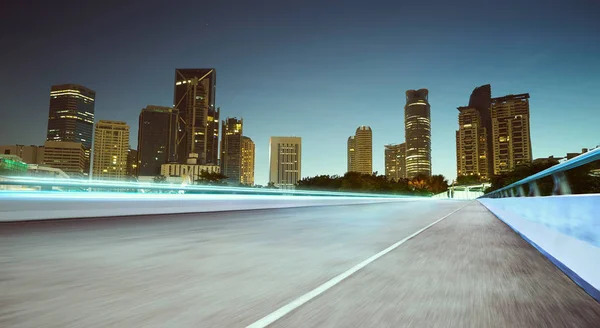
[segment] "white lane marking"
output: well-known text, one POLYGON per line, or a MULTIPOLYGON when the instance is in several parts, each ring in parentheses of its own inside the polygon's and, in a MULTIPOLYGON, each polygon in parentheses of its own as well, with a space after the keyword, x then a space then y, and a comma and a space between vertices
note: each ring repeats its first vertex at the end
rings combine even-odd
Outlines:
POLYGON ((421 229, 409 236, 395 243, 387 248, 365 260, 314 289, 282 307, 253 323, 246 327, 248 328, 264 328, 283 317, 291 312, 329 289, 363 268, 374 261, 388 253, 432 226, 457 212, 468 205, 468 204, 455 210, 434 222, 421 229))

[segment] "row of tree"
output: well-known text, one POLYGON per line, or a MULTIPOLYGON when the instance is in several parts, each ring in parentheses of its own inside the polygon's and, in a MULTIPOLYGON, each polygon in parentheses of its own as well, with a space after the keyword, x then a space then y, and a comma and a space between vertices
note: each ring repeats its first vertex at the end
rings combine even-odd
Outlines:
MULTIPOLYGON (((322 175, 304 178, 297 183, 296 188, 301 190, 359 192, 378 193, 403 194, 426 195, 437 194, 448 190, 448 182, 443 175, 434 175, 430 177, 422 175, 417 176, 411 179, 400 179, 398 180, 390 179, 384 175, 380 175, 376 172, 372 174, 363 174, 355 172, 349 172, 342 176, 336 175, 322 175)), ((211 173, 206 171, 202 171, 194 183, 200 185, 211 185, 220 186, 227 185, 227 177, 220 173, 211 173)), ((167 177, 160 175, 153 178, 155 183, 166 183, 167 177)), ((272 181, 264 188, 276 188, 272 181)), ((236 186, 245 186, 240 184, 236 184, 236 186)), ((255 187, 262 188, 262 186, 253 186, 255 187)))
POLYGON ((448 189, 448 182, 443 175, 436 175, 429 177, 423 175, 417 176, 412 179, 400 179, 398 180, 390 179, 384 175, 379 175, 376 171, 372 174, 363 174, 355 172, 349 172, 342 176, 336 175, 322 175, 305 178, 299 181, 296 187, 297 189, 306 190, 334 191, 355 192, 383 193, 400 194, 429 195, 443 192, 448 189))

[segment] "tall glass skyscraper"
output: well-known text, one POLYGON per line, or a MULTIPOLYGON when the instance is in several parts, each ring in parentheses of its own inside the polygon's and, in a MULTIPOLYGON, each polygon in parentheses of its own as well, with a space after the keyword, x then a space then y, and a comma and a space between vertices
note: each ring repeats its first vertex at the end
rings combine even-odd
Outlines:
POLYGON ((86 161, 84 175, 89 174, 90 160, 90 152, 92 145, 94 119, 95 91, 80 85, 74 84, 64 84, 51 86, 47 134, 47 141, 56 141, 79 142, 84 146, 86 161))
POLYGON ((420 89, 406 91, 405 120, 406 159, 406 175, 409 179, 419 175, 431 176, 431 133, 430 110, 430 105, 428 101, 428 89, 420 89))
POLYGON ((177 139, 179 113, 177 109, 168 107, 148 105, 146 108, 143 108, 139 116, 138 143, 138 152, 137 156, 139 164, 137 172, 139 176, 155 176, 160 174, 162 164, 172 163, 176 161, 177 157, 177 149, 176 145, 177 139))
POLYGON ((199 164, 206 165, 217 165, 219 152, 219 109, 215 107, 216 69, 175 69, 174 106, 179 110, 180 119, 178 141, 178 163, 185 163, 190 153, 198 154, 199 164))

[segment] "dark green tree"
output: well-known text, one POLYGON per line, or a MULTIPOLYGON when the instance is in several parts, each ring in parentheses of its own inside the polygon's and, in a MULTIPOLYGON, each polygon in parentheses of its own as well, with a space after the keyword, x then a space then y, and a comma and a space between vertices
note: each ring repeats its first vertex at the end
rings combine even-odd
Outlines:
POLYGON ((209 172, 205 170, 202 170, 198 178, 195 182, 196 184, 205 185, 227 185, 226 179, 228 178, 228 177, 218 172, 209 172))
POLYGON ((448 190, 448 182, 446 178, 442 175, 432 175, 432 176, 428 178, 428 190, 432 192, 434 194, 438 194, 448 190))
POLYGON ((447 187, 447 181, 443 176, 435 177, 431 181, 425 176, 420 176, 413 180, 403 179, 395 180, 389 179, 384 175, 379 175, 377 171, 372 174, 363 174, 356 172, 348 172, 343 176, 331 175, 321 175, 313 177, 308 177, 299 181, 296 187, 302 190, 317 190, 334 191, 375 193, 404 194, 431 195, 430 189, 437 190, 445 190, 447 187), (434 183, 431 189, 429 183, 434 183))
MULTIPOLYGON (((540 161, 529 164, 517 166, 513 171, 497 175, 491 177, 491 187, 485 190, 486 193, 497 190, 547 169, 559 163, 558 160, 548 160, 546 161, 540 161)), ((537 181, 537 184, 540 191, 541 195, 551 195, 554 185, 552 177, 545 177, 537 181)), ((525 192, 529 194, 529 185, 523 186, 525 192)))
POLYGON ((478 184, 484 182, 479 175, 468 175, 466 176, 458 176, 456 179, 456 183, 459 185, 463 185, 478 184))

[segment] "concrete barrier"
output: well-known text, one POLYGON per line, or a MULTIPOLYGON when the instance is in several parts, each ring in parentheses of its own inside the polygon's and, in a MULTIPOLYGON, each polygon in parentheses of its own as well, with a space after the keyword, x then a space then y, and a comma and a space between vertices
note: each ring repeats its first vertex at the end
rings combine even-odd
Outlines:
POLYGON ((57 219, 104 217, 165 214, 190 213, 264 209, 285 208, 313 206, 342 205, 389 202, 425 200, 430 199, 417 197, 403 198, 348 197, 302 196, 229 195, 183 194, 128 194, 106 193, 90 193, 25 192, 0 194, 0 222, 57 219))
POLYGON ((493 213, 539 250, 572 279, 597 300, 600 301, 600 194, 577 195, 542 197, 524 197, 495 199, 489 198, 478 200, 493 213))

